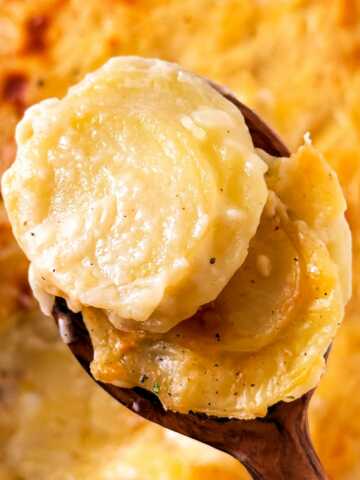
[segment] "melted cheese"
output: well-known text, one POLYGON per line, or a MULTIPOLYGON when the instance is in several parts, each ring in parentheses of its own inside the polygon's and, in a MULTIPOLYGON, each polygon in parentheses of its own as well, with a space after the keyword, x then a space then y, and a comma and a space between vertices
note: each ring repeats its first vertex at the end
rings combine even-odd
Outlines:
POLYGON ((325 367, 324 356, 343 317, 344 305, 337 267, 334 263, 324 242, 302 219, 291 220, 286 214, 283 205, 273 193, 268 202, 273 204, 264 212, 258 232, 251 245, 246 261, 213 304, 199 312, 195 317, 180 324, 169 332, 159 336, 140 335, 118 331, 112 326, 100 310, 84 309, 83 315, 92 339, 95 350, 92 373, 99 380, 127 387, 142 386, 156 393, 166 408, 185 413, 191 410, 218 416, 248 419, 265 415, 268 407, 280 401, 292 401, 317 385, 325 367), (270 277, 265 277, 257 271, 256 260, 265 251, 276 267, 270 277))
MULTIPOLYGON (((310 130, 315 146, 323 152, 336 170, 346 193, 348 208, 347 216, 352 228, 354 244, 354 294, 345 319, 333 346, 325 375, 310 405, 312 435, 318 452, 329 476, 338 480, 358 480, 360 476, 360 423, 359 317, 360 155, 359 0, 309 1, 246 1, 181 0, 156 1, 70 0, 66 2, 39 0, 35 2, 2 2, 0 8, 0 81, 2 86, 11 84, 10 79, 23 78, 19 94, 0 99, 0 175, 15 156, 14 129, 22 114, 21 105, 28 106, 46 97, 64 95, 70 85, 114 55, 136 54, 174 60, 191 70, 231 87, 242 101, 256 110, 276 129, 291 148, 299 147, 305 131, 310 130), (23 49, 33 39, 44 38, 43 50, 23 49), (30 22, 39 28, 29 31, 30 22)), ((11 399, 11 411, 0 402, 0 478, 18 480, 18 477, 61 480, 68 477, 96 480, 126 480, 192 480, 200 478, 223 480, 248 479, 238 463, 229 473, 226 466, 230 459, 226 454, 210 463, 211 450, 205 447, 200 451, 189 445, 182 449, 165 441, 152 423, 147 429, 158 433, 134 437, 126 427, 129 414, 122 410, 117 422, 118 405, 88 382, 88 389, 78 384, 70 391, 72 359, 60 353, 66 349, 53 339, 48 345, 49 356, 38 360, 31 349, 43 342, 49 321, 38 324, 34 318, 23 318, 24 332, 17 324, 12 327, 12 337, 0 335, 1 351, 8 355, 0 360, 1 371, 14 367, 13 379, 19 402, 11 399), (41 414, 25 409, 21 394, 51 385, 48 395, 40 390, 45 402, 41 414), (67 378, 68 382, 52 383, 55 367, 58 378, 67 378), (124 437, 126 441, 126 454, 118 448, 124 437), (60 404, 53 405, 53 386, 60 404), (58 353, 58 361, 53 357, 54 347, 58 353), (82 410, 71 410, 79 403, 82 410), (23 348, 26 341, 32 348, 23 348)), ((2 326, 23 313, 26 284, 26 262, 13 241, 5 215, 1 219, 0 322, 2 326)))
POLYGON ((344 306, 350 295, 351 264, 350 237, 344 214, 346 205, 335 173, 309 143, 288 159, 277 159, 255 150, 240 112, 202 79, 163 61, 126 57, 113 59, 70 90, 64 100, 50 99, 31 108, 17 128, 18 155, 14 165, 3 175, 3 196, 17 239, 31 261, 30 278, 34 293, 49 314, 54 294, 65 298, 73 311, 81 311, 94 345, 93 375, 99 380, 127 387, 142 386, 157 394, 165 407, 179 412, 198 411, 217 416, 252 418, 265 415, 268 407, 282 400, 290 402, 316 386, 324 369, 324 356, 343 317, 344 306))
POLYGON ((102 308, 116 327, 162 332, 195 313, 200 306, 214 300, 245 259, 250 240, 255 233, 267 195, 264 177, 266 165, 256 153, 241 113, 203 80, 169 63, 132 57, 113 59, 70 90, 63 100, 50 99, 30 108, 17 128, 18 153, 16 161, 3 177, 3 194, 16 237, 31 262, 32 287, 47 314, 51 310, 48 298, 39 292, 65 297, 71 310, 78 311, 84 306, 102 308))

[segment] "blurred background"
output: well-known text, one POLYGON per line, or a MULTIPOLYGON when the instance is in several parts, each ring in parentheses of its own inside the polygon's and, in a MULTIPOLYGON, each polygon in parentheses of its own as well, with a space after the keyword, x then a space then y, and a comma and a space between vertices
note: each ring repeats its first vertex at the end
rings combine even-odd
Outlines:
MULTIPOLYGON (((310 131, 314 143, 325 155, 337 171, 348 201, 348 216, 354 239, 354 294, 331 354, 328 370, 311 404, 311 428, 316 447, 332 480, 360 480, 360 86, 360 0, 100 0, 0 0, 0 173, 13 161, 15 153, 14 134, 15 125, 29 105, 49 96, 62 96, 70 86, 113 55, 134 54, 174 61, 191 70, 227 86, 245 103, 254 109, 276 129, 292 150, 302 143, 304 134, 310 131)), ((40 314, 27 286, 27 263, 16 246, 0 200, 0 480, 232 480, 249 479, 237 462, 226 455, 141 420, 118 405, 87 378, 59 340, 54 325, 40 314)))

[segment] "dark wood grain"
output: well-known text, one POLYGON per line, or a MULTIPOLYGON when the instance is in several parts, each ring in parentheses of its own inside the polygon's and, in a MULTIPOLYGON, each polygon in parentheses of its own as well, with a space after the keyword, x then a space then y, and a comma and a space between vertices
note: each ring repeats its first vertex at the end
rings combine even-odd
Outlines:
MULTIPOLYGON (((327 477, 314 450, 309 436, 307 415, 308 405, 313 392, 309 392, 301 398, 289 403, 281 402, 271 407, 266 417, 253 420, 242 420, 212 417, 197 413, 182 414, 164 410, 158 398, 152 393, 140 388, 127 389, 96 382, 105 390, 127 408, 147 419, 179 433, 186 435, 228 453, 238 459, 246 468, 254 480, 325 480, 327 477)), ((81 314, 75 314, 68 309, 64 300, 56 297, 53 314, 58 325, 61 336, 85 370, 91 375, 89 366, 93 356, 93 349, 89 335, 82 320, 81 314)), ((236 99, 231 93, 216 85, 212 85, 240 109, 244 116, 255 146, 277 156, 289 156, 289 151, 279 138, 255 113, 236 99)))

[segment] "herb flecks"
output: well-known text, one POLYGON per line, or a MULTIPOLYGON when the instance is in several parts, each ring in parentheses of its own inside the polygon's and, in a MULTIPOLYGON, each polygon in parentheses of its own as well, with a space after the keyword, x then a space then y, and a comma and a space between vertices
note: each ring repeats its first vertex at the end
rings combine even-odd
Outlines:
POLYGON ((152 388, 152 392, 157 395, 159 394, 160 390, 160 384, 157 382, 155 382, 152 388))

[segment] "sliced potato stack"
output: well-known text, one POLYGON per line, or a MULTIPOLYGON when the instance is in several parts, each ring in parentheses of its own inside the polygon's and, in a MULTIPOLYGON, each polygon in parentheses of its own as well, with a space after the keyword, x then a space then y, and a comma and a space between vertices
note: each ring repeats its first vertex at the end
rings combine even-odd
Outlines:
POLYGON ((17 130, 18 153, 16 162, 4 176, 3 194, 16 237, 30 260, 32 285, 45 310, 50 313, 54 295, 64 297, 72 310, 82 312, 95 349, 92 371, 96 379, 128 387, 140 386, 157 394, 165 407, 180 412, 197 411, 224 417, 252 418, 265 415, 268 407, 278 401, 295 399, 316 385, 324 368, 324 356, 342 319, 344 307, 350 295, 351 241, 344 215, 345 204, 338 180, 323 158, 308 144, 288 159, 278 159, 256 151, 240 111, 204 81, 166 62, 127 57, 114 59, 71 89, 64 99, 47 101, 29 109, 17 130))
POLYGON ((257 232, 251 242, 246 260, 215 301, 201 308, 195 315, 159 337, 117 331, 97 310, 87 309, 83 312, 86 323, 91 331, 96 353, 92 368, 94 375, 101 380, 126 386, 139 385, 153 390, 167 408, 181 412, 198 411, 224 417, 252 418, 265 415, 268 407, 281 400, 291 401, 316 386, 324 369, 324 356, 342 319, 345 304, 349 298, 351 270, 351 245, 350 234, 344 218, 345 204, 337 178, 323 159, 311 146, 305 146, 289 159, 275 159, 265 156, 270 164, 267 176, 269 195, 257 232), (312 189, 319 189, 321 194, 314 196, 312 189), (338 254, 345 246, 346 250, 342 256, 338 254), (311 200, 306 209, 307 198, 311 200))
POLYGON ((32 263, 31 276, 34 289, 65 297, 73 310, 80 310, 83 305, 104 309, 114 326, 162 332, 195 313, 200 306, 215 299, 245 258, 250 240, 256 231, 267 194, 264 176, 266 165, 256 153, 240 112, 204 81, 165 62, 127 57, 110 60, 103 68, 89 75, 62 100, 50 99, 29 109, 17 129, 18 156, 15 163, 4 176, 3 192, 16 237, 32 263))

